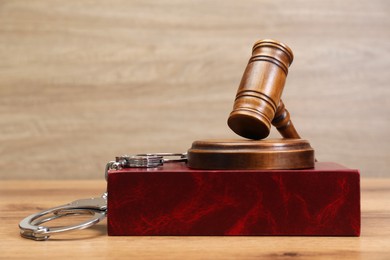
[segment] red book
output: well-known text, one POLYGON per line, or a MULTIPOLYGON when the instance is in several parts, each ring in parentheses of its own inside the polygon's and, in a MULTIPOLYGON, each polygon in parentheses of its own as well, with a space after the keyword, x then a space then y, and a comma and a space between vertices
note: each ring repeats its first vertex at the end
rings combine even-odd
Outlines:
POLYGON ((346 168, 334 163, 316 163, 315 169, 293 170, 193 170, 188 168, 185 163, 168 163, 158 168, 134 168, 110 171, 108 175, 108 235, 148 236, 152 235, 187 236, 253 235, 336 236, 360 236, 360 175, 358 170, 346 168))

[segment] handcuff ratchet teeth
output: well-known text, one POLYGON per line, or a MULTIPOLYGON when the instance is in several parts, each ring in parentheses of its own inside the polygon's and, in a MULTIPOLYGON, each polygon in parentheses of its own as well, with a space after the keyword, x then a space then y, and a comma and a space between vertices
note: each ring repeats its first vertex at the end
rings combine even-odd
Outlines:
MULTIPOLYGON (((24 238, 40 241, 46 240, 53 234, 76 230, 84 229, 93 226, 105 218, 107 211, 107 191, 102 196, 98 198, 80 199, 67 204, 51 208, 31 215, 23 219, 19 224, 20 234, 24 238), (43 226, 44 223, 60 218, 75 215, 92 215, 90 219, 74 225, 54 227, 43 226)), ((165 163, 176 162, 187 162, 187 154, 175 153, 155 153, 153 154, 139 154, 131 156, 123 155, 125 156, 116 157, 115 161, 108 162, 105 169, 105 175, 107 180, 108 171, 113 169, 117 170, 125 168, 153 168, 161 166, 165 163)))
POLYGON ((108 175, 108 171, 113 169, 118 170, 125 168, 155 168, 161 166, 165 163, 180 162, 187 162, 187 153, 148 153, 146 154, 139 154, 131 156, 125 155, 117 157, 115 161, 111 161, 107 163, 105 170, 105 177, 107 181, 108 175))
POLYGON ((123 168, 152 168, 156 167, 161 166, 165 163, 172 162, 183 162, 187 160, 187 154, 176 153, 151 153, 147 154, 139 154, 132 156, 124 155, 116 158, 116 162, 123 168))

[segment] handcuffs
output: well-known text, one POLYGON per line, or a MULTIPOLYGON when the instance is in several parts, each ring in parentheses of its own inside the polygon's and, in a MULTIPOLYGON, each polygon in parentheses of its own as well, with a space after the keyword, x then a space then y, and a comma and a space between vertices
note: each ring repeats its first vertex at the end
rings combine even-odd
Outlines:
MULTIPOLYGON (((51 208, 31 215, 25 218, 19 223, 20 233, 23 238, 39 241, 47 240, 53 234, 88 228, 98 223, 106 217, 107 209, 107 191, 98 198, 80 199, 67 204, 51 208), (74 225, 54 227, 43 226, 42 224, 60 218, 75 215, 91 215, 90 219, 74 225)), ((152 154, 139 154, 131 156, 126 155, 118 157, 113 161, 108 162, 105 168, 105 178, 107 179, 109 170, 119 170, 125 168, 154 168, 162 166, 164 163, 177 162, 187 162, 187 153, 154 153, 152 154)))

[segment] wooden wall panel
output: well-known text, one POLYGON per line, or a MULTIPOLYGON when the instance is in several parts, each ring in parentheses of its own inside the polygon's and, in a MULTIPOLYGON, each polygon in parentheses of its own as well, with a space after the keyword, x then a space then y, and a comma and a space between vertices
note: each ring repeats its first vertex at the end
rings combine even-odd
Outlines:
MULTIPOLYGON (((252 45, 258 39, 273 38, 288 44, 295 54, 283 96, 285 103, 300 134, 311 141, 319 161, 337 161, 352 168, 359 168, 364 176, 390 176, 389 132, 390 94, 389 82, 390 52, 390 2, 385 0, 359 1, 313 1, 309 0, 291 1, 252 0, 246 1, 172 1, 112 1, 2 0, 0 7, 0 179, 21 178, 36 179, 102 178, 105 163, 123 153, 186 151, 194 139, 235 137, 226 124, 240 79, 250 55, 252 45)), ((274 129, 270 136, 278 136, 274 129)))

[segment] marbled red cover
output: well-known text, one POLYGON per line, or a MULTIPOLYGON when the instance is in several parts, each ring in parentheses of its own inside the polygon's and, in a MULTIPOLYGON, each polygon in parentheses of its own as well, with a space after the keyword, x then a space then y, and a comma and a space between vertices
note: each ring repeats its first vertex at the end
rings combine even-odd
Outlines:
POLYGON ((297 170, 191 170, 183 163, 171 163, 155 169, 142 169, 138 168, 110 171, 108 177, 108 235, 115 235, 211 235, 304 235, 327 236, 360 236, 360 176, 358 170, 349 169, 334 163, 316 163, 315 169, 297 170))

